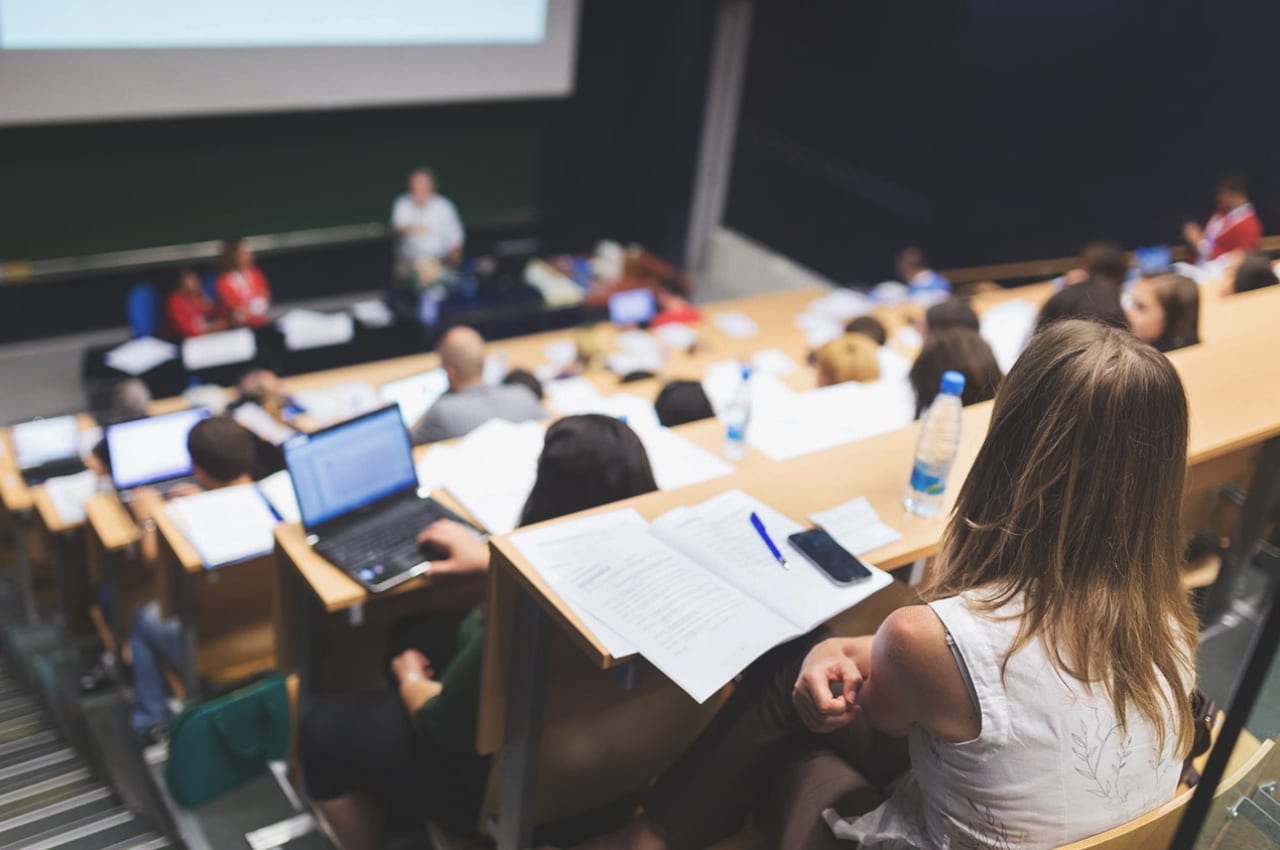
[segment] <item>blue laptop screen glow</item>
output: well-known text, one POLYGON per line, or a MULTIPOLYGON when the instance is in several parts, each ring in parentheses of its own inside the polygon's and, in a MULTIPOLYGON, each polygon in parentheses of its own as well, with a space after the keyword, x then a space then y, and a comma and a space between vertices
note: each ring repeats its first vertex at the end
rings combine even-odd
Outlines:
POLYGON ((308 529, 363 507, 398 491, 417 487, 417 477, 407 432, 398 408, 393 406, 312 436, 295 438, 285 446, 286 461, 294 483, 301 516, 308 529))
POLYGON ((210 411, 202 407, 109 425, 104 431, 114 485, 120 491, 185 477, 193 474, 193 465, 187 446, 188 434, 197 423, 210 416, 210 411))
POLYGON ((611 323, 618 326, 624 326, 642 324, 649 321, 654 317, 656 309, 655 297, 652 291, 647 289, 636 289, 617 293, 609 297, 608 305, 611 323))

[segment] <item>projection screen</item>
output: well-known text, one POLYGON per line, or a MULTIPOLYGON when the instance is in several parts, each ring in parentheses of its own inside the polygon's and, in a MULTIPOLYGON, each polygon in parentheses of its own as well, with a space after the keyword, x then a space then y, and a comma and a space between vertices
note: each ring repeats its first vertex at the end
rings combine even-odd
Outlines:
POLYGON ((0 124, 24 124, 564 96, 572 90, 579 0, 218 0, 0 0, 0 124))

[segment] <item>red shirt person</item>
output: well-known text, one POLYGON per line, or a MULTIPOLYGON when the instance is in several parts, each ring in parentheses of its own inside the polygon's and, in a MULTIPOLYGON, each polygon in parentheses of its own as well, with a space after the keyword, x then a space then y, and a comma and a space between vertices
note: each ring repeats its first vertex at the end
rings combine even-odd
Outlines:
POLYGON ((192 269, 181 269, 178 274, 177 286, 168 294, 165 305, 165 334, 171 338, 184 339, 227 328, 226 322, 219 314, 218 306, 205 292, 199 278, 192 269))
POLYGON ((231 325, 235 327, 261 327, 267 323, 271 299, 271 292, 265 276, 255 264, 253 254, 243 240, 237 239, 224 244, 220 266, 222 271, 216 282, 217 295, 230 318, 231 325))
POLYGON ((1202 229, 1197 223, 1189 222, 1184 226, 1184 235, 1191 247, 1197 251, 1197 260, 1202 263, 1232 252, 1248 252, 1257 249, 1262 235, 1262 226, 1253 206, 1249 201, 1246 183, 1242 175, 1228 175, 1221 180, 1217 188, 1215 213, 1202 229))

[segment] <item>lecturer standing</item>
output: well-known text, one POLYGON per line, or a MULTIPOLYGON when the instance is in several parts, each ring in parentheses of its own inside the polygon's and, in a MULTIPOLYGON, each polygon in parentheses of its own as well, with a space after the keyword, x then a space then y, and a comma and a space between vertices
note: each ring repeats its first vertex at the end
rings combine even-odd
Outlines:
POLYGON ((448 199, 436 193, 434 176, 428 169, 417 169, 410 174, 407 193, 397 198, 393 207, 392 222, 398 236, 398 258, 402 263, 412 266, 424 261, 435 260, 452 266, 461 262, 465 233, 454 204, 448 199))

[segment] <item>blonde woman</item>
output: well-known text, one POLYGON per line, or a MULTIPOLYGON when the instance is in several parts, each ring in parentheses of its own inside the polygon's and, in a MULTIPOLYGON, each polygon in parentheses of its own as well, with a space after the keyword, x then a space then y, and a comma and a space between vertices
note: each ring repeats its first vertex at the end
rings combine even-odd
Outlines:
POLYGON ((1034 337, 997 393, 989 432, 961 491, 922 605, 898 610, 870 637, 817 639, 777 650, 754 666, 716 720, 655 786, 643 817, 593 846, 634 850, 677 850, 707 846, 740 828, 752 814, 768 830, 772 847, 1052 848, 1110 829, 1172 799, 1193 734, 1188 698, 1194 683, 1195 619, 1179 583, 1179 507, 1185 469, 1188 416, 1183 386, 1167 359, 1126 332, 1075 319, 1054 324, 1034 337), (905 737, 909 764, 892 739, 905 737))

